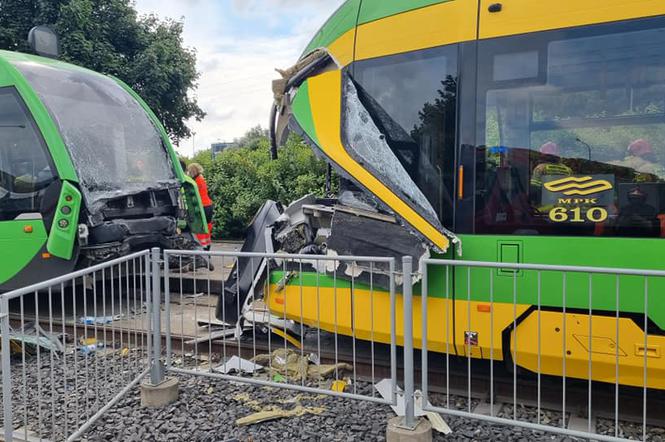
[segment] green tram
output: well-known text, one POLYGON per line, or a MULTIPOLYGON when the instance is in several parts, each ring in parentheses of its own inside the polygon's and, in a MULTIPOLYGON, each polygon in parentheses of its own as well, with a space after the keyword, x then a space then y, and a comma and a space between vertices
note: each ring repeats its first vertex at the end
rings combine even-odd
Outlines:
MULTIPOLYGON (((276 100, 272 130, 276 148, 290 130, 300 133, 343 177, 339 196, 335 201, 307 199, 283 210, 265 205, 256 221, 272 227, 274 242, 266 247, 289 252, 371 256, 413 256, 415 263, 427 256, 474 261, 652 269, 665 270, 665 3, 659 0, 603 0, 536 2, 529 0, 347 0, 320 30, 296 65, 274 84, 276 100)), ((655 278, 649 281, 649 303, 644 305, 644 278, 621 277, 618 307, 614 276, 594 276, 591 306, 588 275, 569 274, 564 299, 561 274, 542 274, 541 340, 538 344, 537 273, 496 270, 491 306, 488 269, 455 269, 446 287, 443 267, 428 268, 428 349, 472 358, 517 361, 517 366, 536 373, 542 344, 542 373, 586 379, 592 359, 594 380, 665 389, 665 283, 655 278), (471 344, 464 337, 471 331, 476 338, 471 344), (648 365, 646 381, 643 374, 644 360, 648 365)), ((358 268, 322 277, 312 268, 291 279, 279 268, 272 270, 265 302, 276 316, 365 339, 390 342, 389 291, 377 291, 381 283, 375 279, 373 318, 369 312, 369 284, 341 282, 343 274, 360 275, 358 268)), ((420 347, 420 299, 415 299, 414 319, 415 347, 420 347)), ((255 237, 245 250, 260 250, 255 237)), ((398 285, 397 318, 402 316, 398 285)), ((398 318, 398 343, 404 338, 398 318)))
POLYGON ((163 126, 141 98, 120 80, 53 59, 0 50, 0 293, 67 273, 78 268, 101 262, 154 246, 169 248, 190 248, 195 245, 192 233, 207 231, 196 185, 183 172, 163 126), (185 232, 178 228, 178 220, 187 220, 185 232))

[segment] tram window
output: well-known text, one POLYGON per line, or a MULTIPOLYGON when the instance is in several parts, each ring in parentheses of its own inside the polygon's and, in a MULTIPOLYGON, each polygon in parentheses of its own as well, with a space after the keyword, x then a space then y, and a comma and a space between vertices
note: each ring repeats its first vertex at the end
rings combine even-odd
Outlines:
POLYGON ((96 207, 96 202, 117 196, 145 190, 149 187, 162 187, 176 181, 173 169, 159 133, 137 101, 112 79, 84 70, 64 68, 21 62, 15 64, 37 92, 57 125, 70 153, 80 179, 88 207, 96 207))
POLYGON ((410 177, 427 199, 444 226, 451 226, 453 217, 452 200, 454 157, 456 133, 457 79, 457 46, 447 46, 357 62, 354 64, 353 75, 363 102, 384 135, 389 146, 410 177))
POLYGON ((24 213, 39 212, 43 190, 55 179, 43 142, 26 108, 13 88, 0 88, 0 221, 12 220, 24 213))
POLYGON ((493 233, 665 237, 665 29, 645 21, 580 29, 552 31, 524 37, 512 37, 483 42, 479 44, 480 66, 495 66, 496 53, 539 51, 539 73, 521 81, 517 75, 508 82, 498 82, 496 73, 480 71, 479 90, 479 116, 476 191, 476 233, 493 233))

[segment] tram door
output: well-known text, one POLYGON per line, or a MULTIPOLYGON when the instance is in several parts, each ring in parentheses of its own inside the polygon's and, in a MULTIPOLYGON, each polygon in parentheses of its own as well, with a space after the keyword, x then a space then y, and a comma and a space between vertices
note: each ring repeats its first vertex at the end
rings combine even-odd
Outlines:
POLYGON ((22 98, 13 86, 0 87, 0 251, 0 284, 7 282, 45 251, 45 247, 48 237, 47 231, 49 208, 45 207, 46 195, 54 192, 57 200, 60 185, 47 152, 45 144, 22 98))
MULTIPOLYGON (((465 87, 460 80, 461 58, 468 50, 473 50, 477 26, 477 0, 438 1, 420 0, 409 2, 414 9, 399 13, 391 13, 390 9, 403 10, 407 2, 388 2, 381 0, 364 0, 361 6, 356 42, 355 58, 352 75, 365 94, 381 107, 378 119, 386 121, 386 138, 391 149, 442 225, 452 230, 454 213, 456 150, 460 88, 465 87)), ((430 317, 447 318, 446 320, 429 321, 428 338, 440 352, 452 347, 453 301, 441 278, 433 278, 428 295, 430 317), (447 330, 440 326, 447 323, 451 328, 447 330), (445 346, 448 338, 451 346, 445 346)), ((451 246, 447 256, 453 256, 451 246)), ((415 327, 417 336, 420 329, 415 327)))

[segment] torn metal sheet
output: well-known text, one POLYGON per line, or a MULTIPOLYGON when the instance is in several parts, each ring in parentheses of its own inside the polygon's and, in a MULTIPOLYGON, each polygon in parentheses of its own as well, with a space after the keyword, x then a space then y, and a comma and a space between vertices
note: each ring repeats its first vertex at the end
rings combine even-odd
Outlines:
MULTIPOLYGON (((240 318, 241 307, 244 306, 257 277, 262 268, 264 258, 252 257, 240 257, 236 261, 231 273, 224 284, 224 291, 219 297, 215 314, 216 318, 231 325, 237 323, 240 318)), ((272 244, 267 244, 266 229, 274 224, 281 214, 280 206, 275 201, 267 201, 258 212, 252 224, 247 231, 246 238, 240 252, 266 252, 272 249, 272 244)))
POLYGON ((183 342, 187 345, 193 345, 198 344, 204 342, 212 341, 220 339, 224 339, 233 338, 238 336, 238 332, 236 327, 232 327, 217 331, 213 331, 212 333, 183 342))
POLYGON ((297 336, 300 334, 300 326, 291 320, 284 320, 284 318, 271 314, 264 301, 262 300, 256 300, 243 312, 244 328, 256 327, 268 329, 277 329, 281 331, 285 330, 290 333, 297 336))

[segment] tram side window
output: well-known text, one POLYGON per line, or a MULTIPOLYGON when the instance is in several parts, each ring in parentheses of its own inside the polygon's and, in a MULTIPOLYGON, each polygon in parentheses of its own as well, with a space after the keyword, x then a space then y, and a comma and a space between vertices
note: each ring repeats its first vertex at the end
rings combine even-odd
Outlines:
POLYGON ((562 30, 482 42, 480 46, 479 116, 476 188, 476 232, 483 233, 649 237, 665 237, 665 29, 663 20, 606 25, 584 29, 562 30))
POLYGON ((457 79, 457 46, 447 46, 363 61, 354 63, 353 77, 357 85, 362 100, 374 119, 396 157, 431 205, 444 226, 452 226, 452 200, 454 157, 456 133, 457 79))
POLYGON ((0 221, 12 220, 23 213, 39 212, 41 203, 42 191, 56 178, 49 162, 43 142, 28 112, 15 91, 11 88, 1 88, 0 93, 0 221))

